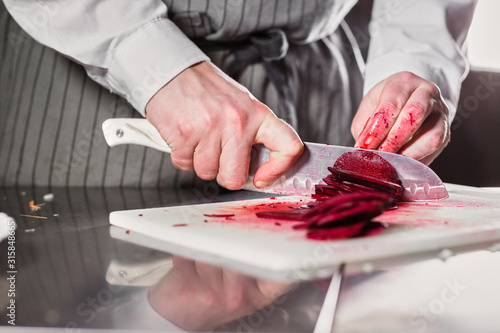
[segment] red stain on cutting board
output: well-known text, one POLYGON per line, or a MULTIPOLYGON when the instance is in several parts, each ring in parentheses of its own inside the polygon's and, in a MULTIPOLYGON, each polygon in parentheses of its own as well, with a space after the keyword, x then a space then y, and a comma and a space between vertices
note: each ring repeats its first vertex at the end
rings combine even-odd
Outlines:
POLYGON ((397 209, 385 211, 383 214, 373 219, 375 221, 386 223, 390 225, 398 225, 421 226, 432 224, 436 225, 451 224, 454 222, 470 222, 470 214, 462 214, 467 211, 488 208, 496 208, 495 204, 476 201, 468 201, 453 199, 444 199, 446 200, 427 202, 398 202, 397 209))
MULTIPOLYGON (((500 207, 500 203, 495 204, 490 201, 487 202, 476 200, 445 199, 440 201, 420 202, 400 202, 397 209, 387 211, 377 217, 373 218, 373 221, 380 222, 392 227, 420 227, 433 225, 440 226, 449 225, 451 228, 453 225, 460 226, 462 222, 470 222, 470 212, 474 210, 500 207), (469 214, 463 214, 465 211, 469 214)), ((215 214, 234 214, 233 220, 229 220, 222 218, 212 218, 208 219, 208 223, 214 222, 218 223, 233 224, 248 228, 256 228, 279 232, 289 231, 302 234, 299 230, 293 230, 294 225, 301 224, 297 221, 291 221, 279 219, 259 218, 256 216, 256 212, 273 211, 286 211, 306 207, 307 203, 315 200, 311 199, 304 199, 298 202, 294 201, 287 201, 285 197, 266 201, 259 204, 251 204, 238 207, 217 210, 215 214)))
POLYGON ((302 222, 281 219, 261 218, 257 217, 256 213, 260 212, 277 211, 287 211, 295 209, 299 209, 306 206, 308 202, 313 201, 312 199, 304 199, 301 201, 291 201, 274 197, 262 203, 244 205, 240 207, 235 207, 224 209, 219 209, 211 216, 218 215, 235 215, 230 219, 213 217, 207 219, 208 223, 238 224, 238 226, 263 229, 273 231, 280 231, 289 230, 296 232, 292 227, 302 222))

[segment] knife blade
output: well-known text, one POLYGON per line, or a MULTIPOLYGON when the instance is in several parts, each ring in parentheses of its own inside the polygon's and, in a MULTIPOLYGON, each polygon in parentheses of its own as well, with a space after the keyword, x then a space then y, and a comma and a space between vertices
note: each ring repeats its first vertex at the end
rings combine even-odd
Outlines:
MULTIPOLYGON (((253 183, 254 176, 258 168, 269 159, 270 151, 262 145, 255 145, 252 150, 249 172, 249 177, 243 189, 269 193, 297 195, 310 195, 315 193, 314 185, 322 183, 322 179, 330 173, 327 168, 333 166, 335 162, 342 154, 360 149, 340 146, 305 142, 305 150, 293 166, 271 185, 263 189, 256 188, 253 183)), ((372 151, 386 160, 395 168, 402 183, 404 189, 402 201, 416 201, 437 200, 447 198, 448 193, 440 178, 427 166, 413 159, 397 154, 378 151, 372 151)), ((105 139, 110 147, 125 144, 137 144, 151 147, 169 153, 170 149, 154 126, 145 119, 125 118, 115 118, 104 121, 102 127, 105 139)))

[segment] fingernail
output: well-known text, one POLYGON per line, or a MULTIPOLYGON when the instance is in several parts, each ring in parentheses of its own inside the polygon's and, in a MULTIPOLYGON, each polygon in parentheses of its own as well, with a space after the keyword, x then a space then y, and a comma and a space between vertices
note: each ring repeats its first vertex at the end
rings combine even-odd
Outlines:
POLYGON ((268 186, 269 184, 268 182, 262 181, 257 181, 256 183, 255 181, 255 186, 258 188, 263 188, 268 186))
POLYGON ((373 138, 374 137, 370 136, 364 141, 364 146, 367 147, 373 142, 373 138))

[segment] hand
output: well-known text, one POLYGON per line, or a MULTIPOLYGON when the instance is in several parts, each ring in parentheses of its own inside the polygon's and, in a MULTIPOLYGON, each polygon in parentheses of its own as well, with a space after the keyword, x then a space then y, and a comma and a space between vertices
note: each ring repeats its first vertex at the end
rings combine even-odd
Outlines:
POLYGON ((425 164, 430 164, 441 152, 450 140, 449 110, 441 95, 439 88, 433 83, 425 80, 409 72, 402 72, 391 76, 373 87, 363 99, 352 124, 351 131, 356 141, 356 148, 374 149, 401 154, 418 160, 425 164))
POLYGON ((171 149, 171 159, 174 166, 182 171, 190 171, 194 169, 198 176, 206 181, 216 178, 220 185, 232 190, 239 189, 247 182, 251 148, 253 144, 261 143, 271 150, 270 160, 261 166, 254 177, 254 185, 261 188, 272 183, 291 167, 303 151, 303 143, 293 129, 283 121, 277 118, 269 108, 255 99, 248 90, 233 80, 211 63, 205 61, 186 69, 166 85, 151 99, 146 107, 146 117, 158 130, 171 149))
POLYGON ((162 316, 184 329, 198 331, 211 330, 223 324, 248 315, 271 304, 275 299, 288 291, 293 287, 292 283, 277 282, 252 278, 236 272, 206 264, 174 256, 172 270, 157 284, 151 287, 149 291, 149 300, 152 307, 162 316))

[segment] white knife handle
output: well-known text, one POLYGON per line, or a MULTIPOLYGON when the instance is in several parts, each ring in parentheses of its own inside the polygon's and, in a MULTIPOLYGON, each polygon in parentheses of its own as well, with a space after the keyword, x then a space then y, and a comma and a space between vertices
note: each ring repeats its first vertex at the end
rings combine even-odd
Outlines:
POLYGON ((171 150, 155 127, 146 119, 132 118, 113 118, 103 121, 102 128, 106 142, 111 147, 126 144, 133 144, 147 146, 170 154, 171 150))

